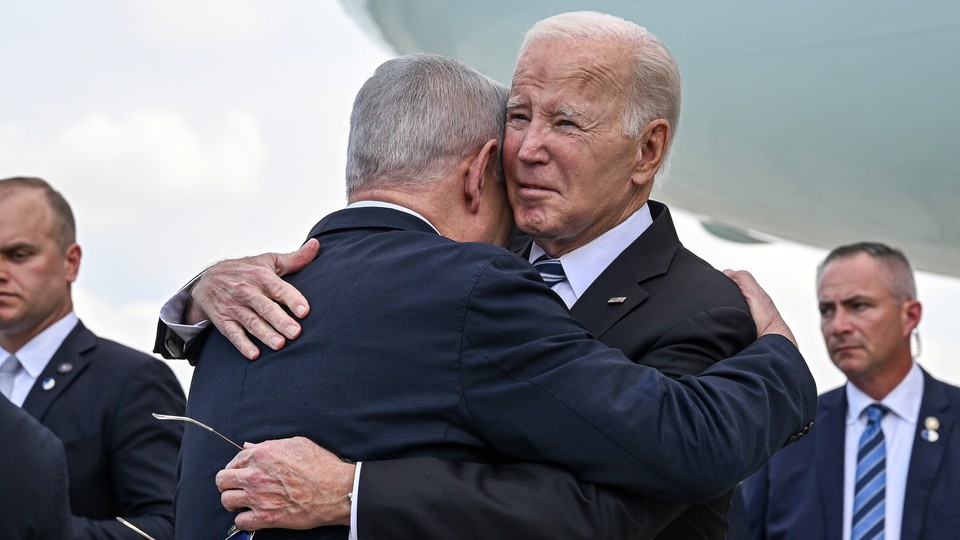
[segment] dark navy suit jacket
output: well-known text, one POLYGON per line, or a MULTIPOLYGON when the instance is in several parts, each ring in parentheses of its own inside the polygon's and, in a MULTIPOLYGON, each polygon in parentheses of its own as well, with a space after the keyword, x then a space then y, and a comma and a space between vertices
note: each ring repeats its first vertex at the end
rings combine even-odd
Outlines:
POLYGON ((66 460, 62 444, 52 432, 27 413, 0 395, 0 493, 0 538, 23 540, 68 540, 72 538, 70 526, 71 521, 68 491, 69 486, 66 460))
MULTIPOLYGON (((672 381, 593 340, 528 263, 512 253, 486 244, 457 243, 439 236, 423 220, 399 211, 381 208, 344 209, 325 218, 311 232, 322 244, 322 255, 288 280, 307 296, 312 308, 300 337, 279 351, 264 350, 258 362, 246 361, 221 334, 210 335, 195 369, 187 413, 237 441, 257 441, 302 435, 348 459, 363 461, 419 456, 468 461, 533 460, 565 465, 583 479, 664 496, 699 498, 717 494, 760 465, 813 417, 814 382, 797 350, 782 335, 762 338, 741 356, 708 368, 705 378, 672 381), (745 399, 746 394, 766 396, 766 407, 745 399), (795 400, 797 391, 810 399, 795 400)), ((226 531, 234 517, 222 508, 213 478, 237 450, 206 431, 189 426, 184 437, 177 502, 179 538, 211 538, 226 531)), ((257 538, 345 537, 345 527, 319 531, 260 531, 257 538)))
MULTIPOLYGON (((741 493, 752 537, 760 539, 807 539, 842 540, 845 425, 847 410, 846 394, 842 386, 821 396, 814 428, 807 437, 778 454, 758 473, 743 483, 741 493)), ((960 537, 960 426, 957 421, 960 410, 960 388, 938 381, 924 371, 924 389, 908 472, 901 535, 902 540, 929 540, 960 537), (939 440, 930 443, 919 435, 924 428, 923 418, 934 416, 940 421, 939 440)))
MULTIPOLYGON (((373 538, 398 540, 411 537, 485 539, 511 532, 523 538, 649 538, 687 540, 724 538, 731 493, 692 508, 661 503, 617 490, 580 483, 569 471, 535 464, 487 465, 471 463, 452 464, 430 459, 365 462, 359 491, 358 528, 373 538)), ((649 200, 653 223, 599 275, 570 311, 598 341, 623 351, 633 361, 653 367, 672 377, 697 374, 719 360, 732 356, 756 340, 756 328, 743 296, 731 280, 682 246, 666 205, 649 200), (609 303, 611 297, 626 297, 623 303, 609 303)), ((522 247, 529 254, 529 238, 522 247)))
POLYGON ((130 538, 131 531, 116 520, 116 516, 124 517, 158 540, 173 537, 173 496, 176 484, 176 464, 183 427, 177 423, 157 421, 150 413, 182 414, 185 405, 182 387, 168 366, 157 358, 96 336, 79 321, 51 359, 24 401, 23 408, 53 432, 63 442, 70 476, 70 503, 73 514, 73 533, 79 539, 130 538), (43 384, 48 378, 55 382, 48 391, 43 384))

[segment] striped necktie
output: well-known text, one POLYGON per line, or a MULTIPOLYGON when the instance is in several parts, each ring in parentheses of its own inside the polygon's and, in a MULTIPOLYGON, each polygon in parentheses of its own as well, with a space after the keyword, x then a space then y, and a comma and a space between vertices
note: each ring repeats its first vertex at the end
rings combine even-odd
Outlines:
POLYGON ((540 273, 545 283, 551 287, 565 280, 566 277, 560 260, 552 258, 545 254, 534 261, 533 265, 540 273))
POLYGON ((856 480, 854 494, 852 529, 851 540, 880 540, 884 539, 885 517, 885 483, 886 477, 884 436, 881 427, 881 420, 888 411, 885 406, 875 403, 867 407, 864 412, 868 418, 867 426, 860 439, 857 457, 856 480))

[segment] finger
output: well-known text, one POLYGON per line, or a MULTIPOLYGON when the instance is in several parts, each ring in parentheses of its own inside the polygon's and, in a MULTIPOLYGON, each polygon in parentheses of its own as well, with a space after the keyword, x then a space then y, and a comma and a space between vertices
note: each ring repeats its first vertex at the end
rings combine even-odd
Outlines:
POLYGON ((269 528, 271 525, 271 521, 267 519, 263 519, 260 517, 266 518, 268 514, 262 513, 258 514, 256 511, 247 509, 237 514, 234 523, 240 528, 247 531, 255 531, 264 528, 269 528))
POLYGON ((232 512, 239 511, 250 511, 254 503, 248 492, 242 489, 232 489, 221 492, 221 505, 227 510, 232 512))
POLYGON ((316 258, 319 251, 319 241, 314 238, 311 238, 296 251, 286 254, 278 254, 276 257, 276 273, 281 276, 299 271, 316 258))
MULTIPOLYGON (((302 318, 308 314, 309 310, 309 304, 306 298, 296 287, 285 281, 273 284, 274 289, 270 291, 271 296, 282 305, 288 306, 297 317, 302 318)), ((299 331, 299 325, 287 316, 285 311, 279 310, 284 319, 289 319, 296 327, 299 331)), ((281 323, 288 324, 286 320, 280 320, 281 323)), ((297 335, 287 335, 292 338, 297 335)), ((277 328, 283 328, 283 326, 277 326, 277 328)))
POLYGON ((247 446, 246 442, 244 446, 245 450, 237 453, 231 461, 227 464, 221 472, 228 471, 235 471, 235 470, 249 467, 252 460, 251 452, 244 451, 248 448, 255 446, 255 445, 247 446))
POLYGON ((217 328, 243 356, 250 360, 254 360, 258 358, 260 354, 259 348, 249 339, 247 334, 243 327, 238 323, 234 321, 227 321, 219 320, 214 323, 217 328))
POLYGON ((301 328, 299 323, 288 314, 282 307, 286 305, 301 318, 309 312, 309 305, 305 297, 292 285, 284 281, 276 283, 264 284, 271 288, 265 292, 267 296, 251 297, 251 306, 266 323, 289 339, 294 339, 300 334, 301 328))
MULTIPOLYGON (((274 350, 278 350, 285 345, 286 339, 271 322, 258 312, 245 309, 239 317, 240 323, 247 332, 258 340, 274 350)), ((269 312, 266 317, 278 318, 278 316, 272 313, 273 309, 282 313, 284 312, 277 305, 265 300, 270 303, 270 308, 260 308, 265 309, 269 312)), ((299 325, 284 313, 282 316, 291 323, 287 326, 294 325, 297 327, 294 337, 300 332, 299 325)), ((257 304, 262 303, 257 300, 257 304)))
POLYGON ((252 310, 260 320, 253 318, 243 323, 246 328, 259 339, 273 348, 282 348, 283 342, 270 342, 267 338, 275 338, 274 332, 278 332, 289 339, 298 337, 301 329, 299 323, 284 310, 282 306, 286 306, 299 316, 305 316, 309 309, 309 305, 305 297, 293 286, 275 274, 260 268, 250 268, 245 275, 246 282, 235 287, 228 293, 231 297, 229 302, 224 301, 225 311, 251 316, 247 309, 252 310), (260 323, 270 325, 271 329, 260 327, 260 323))
POLYGON ((218 471, 215 477, 215 483, 217 487, 222 493, 231 490, 239 490, 243 488, 240 470, 232 461, 225 469, 218 471))

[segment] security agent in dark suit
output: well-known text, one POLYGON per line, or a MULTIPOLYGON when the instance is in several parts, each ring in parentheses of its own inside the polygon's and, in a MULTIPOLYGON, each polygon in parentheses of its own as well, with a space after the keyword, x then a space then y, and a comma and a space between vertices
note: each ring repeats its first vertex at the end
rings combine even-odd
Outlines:
POLYGON ((0 485, 0 537, 22 540, 67 540, 72 539, 70 525, 70 507, 68 497, 69 482, 63 445, 57 437, 30 415, 4 397, 0 397, 0 456, 0 476, 3 480, 0 485))
POLYGON ((114 518, 122 516, 155 538, 173 538, 172 500, 182 426, 160 423, 151 417, 152 412, 178 413, 186 408, 182 389, 169 367, 151 356, 98 337, 84 327, 72 310, 71 287, 79 269, 81 250, 75 242, 75 224, 68 202, 44 181, 36 178, 0 179, 0 362, 14 367, 11 401, 36 418, 62 441, 70 476, 70 503, 74 539, 133 538, 137 536, 114 518))
POLYGON ((910 265, 901 251, 876 243, 860 243, 835 248, 817 270, 817 289, 823 336, 832 361, 847 376, 848 384, 820 396, 815 428, 809 436, 775 456, 762 470, 743 483, 740 493, 746 518, 745 535, 736 538, 777 539, 821 538, 827 540, 849 538, 854 525, 855 487, 858 449, 868 421, 863 411, 874 402, 883 405, 887 411, 880 422, 883 456, 881 497, 873 499, 876 520, 863 524, 890 539, 909 540, 955 538, 960 530, 960 389, 933 378, 916 364, 911 354, 911 337, 922 316, 910 265))
MULTIPOLYGON (((390 163, 378 168, 383 152, 363 140, 371 126, 394 152, 415 134, 404 133, 404 115, 416 114, 419 130, 445 140, 460 137, 470 126, 444 126, 450 120, 429 114, 429 106, 442 111, 450 89, 440 95, 400 93, 414 104, 384 92, 385 80, 390 91, 428 87, 417 61, 408 58, 386 63, 362 89, 354 109, 350 148, 370 170, 349 184, 350 202, 400 205, 396 208, 351 208, 325 218, 310 235, 323 238, 325 255, 290 279, 324 308, 305 320, 305 334, 282 351, 268 353, 255 364, 242 361, 220 333, 212 335, 201 355, 191 389, 190 414, 212 425, 238 426, 234 438, 256 441, 299 433, 329 446, 349 459, 371 459, 378 456, 431 455, 496 462, 508 456, 548 460, 572 467, 587 477, 653 493, 698 497, 725 489, 737 468, 751 468, 756 448, 731 432, 755 438, 738 420, 748 420, 752 428, 780 430, 773 418, 759 419, 774 403, 803 398, 804 381, 785 382, 791 391, 760 389, 771 401, 760 406, 736 391, 706 407, 711 421, 690 425, 661 418, 685 418, 686 398, 650 406, 678 386, 616 354, 626 371, 613 379, 586 360, 564 363, 569 336, 587 337, 580 327, 559 340, 556 333, 572 322, 558 298, 538 280, 527 264, 502 251, 474 244, 456 245, 436 235, 431 224, 448 238, 503 241, 508 214, 489 169, 476 162, 496 146, 493 138, 477 156, 475 143, 427 159, 467 152, 443 177, 416 188, 417 180, 398 173, 422 168, 390 163), (647 444, 640 462, 618 467, 618 453, 606 445, 615 440, 618 448, 638 449, 629 439, 654 433, 661 444, 697 452, 672 454, 647 444), (654 386, 635 380, 628 373, 642 373, 658 381, 654 386), (657 472, 651 479, 641 472, 647 459, 657 472), (345 368, 353 374, 345 386, 336 383, 345 368), (640 399, 614 415, 618 402, 640 399), (565 415, 577 410, 577 428, 565 415), (604 435, 596 440, 592 431, 601 424, 604 435), (549 381, 562 373, 562 388, 549 381), (669 485, 693 482, 677 492, 669 485), (748 416, 729 417, 730 407, 748 416), (544 389, 551 397, 545 401, 537 397, 544 389), (424 275, 431 275, 429 288, 422 285, 424 275), (386 110, 367 111, 372 102, 386 110), (633 424, 645 416, 652 425, 633 424), (442 372, 455 367, 451 381, 442 372), (736 439, 735 448, 718 448, 736 439)), ((284 447, 276 441, 245 450, 216 478, 227 509, 249 508, 235 519, 242 526, 312 527, 319 521, 276 521, 264 515, 257 488, 243 481, 270 466, 275 451, 316 452, 301 438, 284 447)), ((204 512, 184 520, 190 524, 224 521, 216 512, 217 491, 207 482, 231 450, 202 432, 187 430, 177 512, 204 512)), ((764 362, 737 373, 745 382, 766 371, 772 366, 764 362)), ((741 365, 739 358, 709 369, 715 375, 741 365)), ((763 443, 771 451, 783 444, 790 431, 763 443)), ((291 478, 310 478, 316 471, 298 471, 291 478)))
MULTIPOLYGON (((504 148, 505 169, 518 227, 535 237, 517 248, 532 263, 546 253, 560 260, 567 277, 552 287, 593 336, 637 361, 673 377, 695 374, 744 348, 755 339, 756 330, 741 293, 731 281, 681 245, 666 206, 648 199, 679 117, 680 77, 671 55, 651 34, 631 23, 613 17, 582 13, 554 16, 532 27, 521 50, 512 88, 504 148), (576 75, 593 69, 608 74, 596 87, 580 88, 576 75), (592 35, 591 24, 620 37, 592 35), (630 57, 643 68, 640 79, 631 70, 630 57), (623 98, 630 85, 632 95, 644 97, 640 101, 623 98)), ((632 505, 618 492, 579 483, 572 474, 538 465, 500 465, 456 464, 424 459, 399 462, 366 463, 359 491, 360 529, 375 538, 402 536, 485 538, 503 530, 536 530, 544 537, 578 538, 654 536, 658 527, 666 527, 658 539, 722 539, 732 491, 702 505, 657 508, 658 525, 646 518, 640 527, 637 519, 650 505, 632 505), (392 526, 403 519, 405 527, 392 526)))

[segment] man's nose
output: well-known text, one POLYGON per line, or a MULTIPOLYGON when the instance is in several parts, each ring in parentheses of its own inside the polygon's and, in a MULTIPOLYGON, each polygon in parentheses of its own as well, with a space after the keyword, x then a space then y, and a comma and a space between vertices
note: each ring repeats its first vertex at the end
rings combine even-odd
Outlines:
POLYGON ((531 123, 523 132, 521 136, 522 138, 517 157, 521 162, 530 163, 545 162, 547 159, 547 153, 544 145, 545 141, 546 130, 541 126, 535 123, 531 123))
POLYGON ((852 330, 851 320, 847 314, 842 310, 837 310, 828 322, 830 334, 841 334, 850 333, 852 330))

